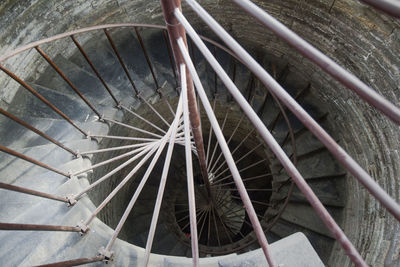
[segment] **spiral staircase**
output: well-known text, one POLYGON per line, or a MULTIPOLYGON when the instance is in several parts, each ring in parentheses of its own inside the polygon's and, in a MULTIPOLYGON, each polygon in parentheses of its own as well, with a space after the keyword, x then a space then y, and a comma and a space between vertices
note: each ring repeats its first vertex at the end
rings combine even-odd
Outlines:
MULTIPOLYGON (((184 119, 179 116, 182 87, 165 26, 127 24, 101 26, 63 35, 74 51, 67 56, 62 53, 49 56, 45 50, 56 42, 48 41, 30 47, 42 57, 38 65, 46 66, 40 74, 22 81, 4 61, 1 66, 4 73, 21 86, 8 109, 0 109, 1 161, 0 222, 4 231, 0 231, 0 261, 2 266, 28 266, 52 263, 56 266, 88 264, 99 265, 106 263, 117 266, 191 266, 193 257, 188 175, 186 167, 184 119), (166 140, 154 157, 155 147, 174 131, 174 124, 177 131, 173 145, 166 140), (169 147, 173 147, 167 178, 163 180, 169 147), (150 262, 145 259, 150 235, 152 239, 150 262), (126 214, 132 196, 136 196, 133 209, 126 214), (159 214, 154 223, 154 214, 159 203, 159 214), (112 239, 112 251, 104 248, 112 239), (160 200, 160 187, 164 182, 165 186, 160 200), (125 220, 120 228, 120 219, 125 216, 125 220), (156 222, 153 235, 150 230, 156 222), (113 229, 119 229, 117 238, 113 229)), ((265 142, 192 40, 188 40, 189 51, 208 98, 244 184, 250 200, 277 262, 292 266, 321 266, 329 264, 334 250, 335 237, 324 224, 305 196, 292 180, 282 164, 265 142)), ((249 215, 205 110, 205 105, 198 101, 197 105, 200 115, 211 194, 203 180, 193 135, 191 141, 193 161, 193 184, 200 264, 206 266, 263 266, 267 264, 249 215)), ((203 37, 204 41, 251 106, 297 168, 335 221, 340 225, 344 215, 347 172, 327 149, 260 81, 230 50, 218 43, 203 37)), ((329 123, 330 113, 310 92, 311 83, 293 72, 285 62, 259 56, 258 60, 302 107, 335 138, 335 133, 329 123)))

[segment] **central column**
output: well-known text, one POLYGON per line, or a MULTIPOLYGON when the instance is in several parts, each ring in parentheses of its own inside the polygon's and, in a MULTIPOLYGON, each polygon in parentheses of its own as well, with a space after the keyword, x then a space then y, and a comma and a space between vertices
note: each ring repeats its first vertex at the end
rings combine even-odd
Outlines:
MULTIPOLYGON (((187 92, 189 111, 189 116, 194 139, 201 171, 204 183, 209 196, 211 197, 211 191, 207 168, 204 145, 200 124, 201 124, 200 117, 197 107, 196 97, 192 78, 187 67, 186 70, 187 92)), ((173 13, 176 7, 177 8, 181 9, 181 0, 161 0, 164 18, 166 23, 170 42, 172 49, 178 73, 180 69, 178 65, 185 63, 178 46, 176 40, 181 37, 187 48, 187 42, 185 29, 175 17, 173 13)))

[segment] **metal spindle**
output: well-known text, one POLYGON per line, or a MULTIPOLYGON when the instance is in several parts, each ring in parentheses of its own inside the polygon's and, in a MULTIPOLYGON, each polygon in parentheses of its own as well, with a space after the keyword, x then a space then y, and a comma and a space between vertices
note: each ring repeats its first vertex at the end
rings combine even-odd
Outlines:
POLYGON ((36 196, 40 197, 54 200, 68 203, 68 201, 66 197, 63 197, 38 191, 22 187, 4 183, 0 182, 0 188, 2 188, 8 190, 22 193, 36 196))
MULTIPOLYGON (((400 109, 383 97, 352 74, 343 68, 327 56, 314 47, 284 25, 249 0, 231 0, 234 2, 259 21, 278 36, 286 41, 303 55, 322 68, 326 72, 345 86, 353 91, 370 104, 385 114, 385 115, 398 124, 400 124, 400 109)), ((377 6, 391 6, 390 10, 400 13, 400 6, 397 2, 394 6, 393 1, 383 0, 378 1, 364 0, 369 3, 376 3, 377 6), (389 2, 393 5, 387 5, 389 2)), ((251 63, 250 57, 246 55, 246 59, 241 55, 236 55, 244 61, 246 66, 254 72, 258 76, 255 70, 255 64, 251 63)), ((224 37, 226 43, 233 51, 237 51, 238 46, 231 41, 224 37), (232 46, 236 46, 235 50, 232 46)), ((198 4, 191 0, 188 0, 189 5, 201 12, 198 8, 198 4)), ((269 75, 265 74, 265 69, 261 75, 265 77, 263 80, 259 77, 262 82, 269 80, 269 75)), ((214 32, 216 29, 211 27, 214 32)), ((272 83, 270 80, 267 84, 272 83)))
POLYGON ((140 34, 140 32, 138 29, 138 27, 134 27, 135 31, 136 34, 142 50, 145 57, 145 58, 150 70, 155 84, 156 90, 157 92, 160 88, 160 87, 157 79, 152 65, 150 59, 150 58, 145 47, 144 43, 140 34))
POLYGON ((101 115, 96 109, 88 100, 79 90, 68 78, 61 70, 50 58, 39 46, 36 46, 35 48, 38 52, 51 66, 61 77, 75 92, 92 110, 100 119, 101 115))
MULTIPOLYGON (((119 191, 132 177, 146 162, 154 153, 157 148, 156 144, 147 153, 142 159, 129 173, 114 189, 103 201, 96 209, 91 215, 82 225, 83 227, 87 227, 96 216, 111 200, 119 191)), ((85 232, 83 228, 83 232, 85 232)))
POLYGON ((46 169, 54 172, 63 176, 70 178, 70 175, 67 173, 52 167, 42 162, 36 160, 23 154, 8 148, 4 146, 0 145, 0 151, 4 152, 8 154, 16 157, 29 162, 46 169))
POLYGON ((24 231, 54 231, 75 232, 80 232, 80 228, 79 227, 69 226, 49 225, 29 224, 24 224, 4 223, 0 223, 0 230, 24 231))
POLYGON ((151 223, 147 240, 145 249, 144 262, 144 266, 148 265, 150 255, 155 233, 163 196, 166 183, 172 155, 174 147, 174 143, 177 131, 179 119, 182 114, 182 95, 179 101, 178 107, 176 111, 176 118, 173 122, 172 127, 171 134, 169 138, 169 143, 165 159, 158 192, 154 209, 151 223))
POLYGON ((83 48, 77 40, 74 35, 70 35, 72 40, 79 50, 97 77, 103 85, 109 94, 116 104, 116 105, 120 105, 118 101, 107 84, 102 77, 92 62, 89 58, 87 54, 84 50, 83 48))
POLYGON ((87 138, 88 134, 73 122, 70 118, 57 108, 40 94, 30 86, 24 81, 21 79, 15 74, 6 68, 1 64, 0 65, 0 69, 26 89, 41 101, 62 117, 69 123, 84 135, 85 135, 87 138))
POLYGON ((105 260, 105 256, 101 255, 97 256, 88 258, 81 258, 70 260, 58 262, 51 263, 47 264, 39 265, 36 267, 62 267, 77 266, 92 263, 103 261, 105 260))
MULTIPOLYGON (((342 163, 373 196, 400 222, 400 205, 384 190, 374 180, 352 157, 338 145, 335 141, 276 81, 249 55, 247 51, 240 46, 202 7, 195 0, 186 0, 210 27, 214 31, 218 34, 235 53, 262 82, 278 98, 292 111, 294 115, 300 119, 303 123, 328 149, 337 160, 342 163)), ((263 123, 241 95, 237 88, 232 82, 229 77, 224 71, 192 28, 189 23, 185 23, 185 30, 190 27, 191 31, 190 35, 196 35, 196 45, 202 46, 203 55, 206 57, 210 64, 219 75, 228 89, 235 98, 238 103, 259 131, 263 138, 270 146, 274 146, 273 137, 263 123)), ((284 164, 282 161, 286 161, 286 154, 284 158, 280 158, 281 162, 290 175, 298 177, 298 182, 302 181, 301 175, 291 163, 284 164)), ((362 259, 359 255, 354 254, 354 260, 358 262, 357 258, 362 259)), ((281 149, 277 142, 276 153, 281 149)), ((185 19, 179 10, 175 14, 181 15, 185 19)), ((400 109, 399 111, 399 123, 400 121, 400 109)), ((380 96, 375 99, 383 98, 380 96)), ((393 109, 397 111, 397 108, 393 109)))
POLYGON ((32 126, 26 122, 22 120, 10 113, 1 108, 0 109, 0 113, 4 115, 12 120, 26 128, 39 135, 51 142, 70 153, 77 157, 78 155, 78 153, 67 147, 61 143, 52 138, 36 128, 32 126))
MULTIPOLYGON (((207 59, 238 103, 244 112, 256 127, 261 136, 277 157, 302 192, 313 207, 322 220, 338 241, 352 260, 355 263, 360 266, 366 266, 366 264, 356 249, 334 220, 315 194, 305 181, 294 165, 283 150, 279 145, 252 108, 244 98, 238 89, 221 67, 201 40, 199 39, 197 34, 180 11, 176 8, 175 14, 179 19, 200 50, 207 59)), ((213 20, 196 2, 196 12, 200 9, 202 10, 200 14, 208 19, 207 21, 213 20)), ((218 27, 223 30, 215 21, 214 27, 218 27)))
POLYGON ((198 238, 197 233, 196 210, 194 182, 192 162, 191 139, 190 129, 189 112, 187 96, 186 75, 185 65, 181 64, 180 68, 181 78, 181 84, 183 104, 184 129, 185 135, 185 148, 186 166, 187 180, 188 198, 189 204, 190 224, 191 242, 192 250, 193 266, 199 266, 199 257, 198 238))
POLYGON ((139 94, 139 92, 127 68, 114 43, 107 29, 103 29, 104 32, 109 42, 123 69, 134 90, 136 96, 140 95, 139 94))
MULTIPOLYGON (((214 113, 209 102, 206 94, 197 73, 184 44, 182 38, 177 40, 180 50, 195 84, 195 87, 202 102, 204 108, 211 123, 218 141, 221 149, 229 166, 238 191, 251 221, 258 240, 266 258, 270 266, 275 266, 275 262, 272 257, 267 239, 264 234, 263 230, 253 206, 252 206, 250 198, 241 179, 241 177, 224 137, 214 113)), ((183 16, 179 10, 176 8, 174 13, 178 18, 180 20, 183 16)))

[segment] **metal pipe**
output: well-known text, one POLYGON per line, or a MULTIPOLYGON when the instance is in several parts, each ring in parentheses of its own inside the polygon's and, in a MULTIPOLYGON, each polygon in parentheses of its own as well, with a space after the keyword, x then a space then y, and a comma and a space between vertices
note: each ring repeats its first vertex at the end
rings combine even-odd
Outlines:
MULTIPOLYGON (((171 67, 171 68, 173 72, 174 77, 176 85, 177 88, 179 86, 177 77, 176 72, 175 66, 176 66, 173 60, 172 52, 168 38, 167 32, 164 29, 163 34, 164 38, 167 48, 167 50, 171 67)), ((178 91, 177 93, 179 93, 178 91)))
POLYGON ((88 226, 91 222, 96 216, 111 200, 118 192, 131 178, 145 163, 153 154, 157 148, 157 146, 153 146, 151 149, 142 159, 129 173, 114 189, 103 201, 83 224, 84 226, 88 226))
MULTIPOLYGON (((283 150, 279 145, 249 104, 244 98, 238 89, 221 67, 201 40, 199 40, 196 33, 178 9, 175 13, 184 24, 186 28, 200 50, 210 63, 214 70, 218 72, 221 79, 224 83, 226 87, 231 93, 247 116, 252 122, 266 143, 271 149, 285 168, 288 173, 316 211, 319 216, 341 245, 354 263, 360 266, 366 266, 366 264, 356 249, 333 219, 315 194, 305 181, 294 165, 283 150)), ((202 17, 207 15, 207 21, 214 20, 202 9, 201 15, 202 17)), ((202 7, 196 6, 196 10, 201 9, 202 7)), ((222 28, 218 24, 214 26, 216 27, 222 28)))
POLYGON ((170 125, 166 119, 150 104, 147 100, 140 95, 138 97, 155 113, 169 128, 170 126, 170 125))
POLYGON ((59 231, 76 232, 80 232, 80 228, 79 227, 67 226, 49 225, 29 224, 24 224, 4 223, 0 223, 0 230, 24 231, 59 231))
POLYGON ((125 64, 116 47, 109 33, 105 27, 103 30, 112 48, 112 49, 117 57, 125 73, 133 88, 135 92, 136 96, 140 93, 139 92, 125 64))
POLYGON ((118 106, 120 107, 126 111, 131 114, 148 124, 154 128, 165 134, 166 132, 166 131, 160 128, 153 123, 148 120, 144 118, 138 114, 134 112, 128 108, 121 104, 118 106))
MULTIPOLYGON (((266 12, 248 0, 231 0, 234 2, 259 21, 278 36, 286 41, 303 55, 322 68, 326 72, 345 86, 353 91, 370 104, 379 110, 396 123, 400 125, 400 109, 393 104, 364 83, 355 76, 340 66, 335 62, 281 23, 266 12)), ((362 0, 370 4, 375 3, 376 7, 384 8, 400 15, 400 4, 392 1, 386 0, 373 1, 369 0, 362 0)), ((254 71, 254 68, 250 68, 250 64, 256 66, 250 61, 248 56, 244 57, 236 52, 238 57, 245 61, 247 66, 258 76, 259 74, 254 71)), ((233 44, 224 37, 225 43, 235 51, 239 51, 233 48, 237 44, 233 44)), ((193 1, 189 0, 188 2, 193 8, 197 9, 197 5, 193 1)), ((270 80, 268 76, 260 81, 270 80)), ((267 84, 272 83, 272 81, 268 81, 267 84)), ((215 27, 210 29, 215 31, 215 27)), ((267 76, 264 73, 260 75, 267 76)), ((261 66, 256 68, 262 68, 261 66)), ((268 85, 266 87, 272 87, 268 85)))
POLYGON ((50 166, 42 162, 36 160, 23 154, 8 148, 4 146, 0 145, 0 151, 1 151, 16 157, 29 162, 46 169, 54 172, 63 176, 70 178, 70 176, 69 174, 57 169, 50 166))
POLYGON ((125 162, 120 165, 111 171, 94 182, 75 196, 74 197, 75 199, 79 199, 82 195, 86 193, 90 190, 110 177, 119 171, 133 162, 146 153, 158 143, 154 143, 150 146, 149 146, 141 152, 125 162))
POLYGON ((150 69, 154 82, 156 87, 156 91, 158 91, 160 88, 159 84, 156 77, 154 70, 149 57, 143 41, 139 31, 138 28, 139 27, 134 27, 137 37, 141 47, 147 63, 150 69))
POLYGON ((143 143, 130 145, 115 147, 108 148, 96 150, 81 152, 80 155, 84 155, 100 153, 113 151, 127 149, 131 148, 142 147, 150 144, 150 142, 145 142, 147 143, 143 143))
POLYGON ((154 237, 158 219, 165 187, 166 183, 172 155, 174 147, 174 141, 176 136, 178 125, 179 119, 182 114, 182 95, 179 101, 178 107, 176 111, 176 117, 171 127, 171 133, 169 137, 169 143, 167 151, 164 162, 163 170, 161 175, 159 188, 154 209, 151 223, 147 240, 145 249, 144 262, 144 266, 148 265, 150 255, 154 237))
MULTIPOLYGON (((222 132, 219 127, 218 122, 212 109, 197 73, 192 63, 182 39, 178 39, 178 44, 187 66, 194 80, 196 89, 206 112, 221 148, 227 163, 231 170, 232 175, 241 198, 254 228, 257 238, 270 266, 276 266, 271 254, 267 240, 264 234, 263 230, 253 206, 252 206, 250 198, 247 192, 238 170, 222 132)), ((175 15, 178 17, 183 17, 179 9, 175 9, 175 15)))
POLYGON ((180 71, 181 75, 181 91, 183 95, 183 112, 184 122, 185 144, 185 150, 187 181, 188 199, 189 205, 190 223, 191 243, 193 263, 195 267, 199 265, 199 257, 198 238, 197 233, 196 210, 194 182, 192 162, 191 139, 190 129, 189 112, 187 96, 186 75, 185 65, 182 64, 180 65, 181 69, 180 71))
MULTIPOLYGON (((207 170, 207 172, 210 172, 211 166, 213 162, 214 157, 218 146, 218 142, 217 141, 214 147, 213 152, 210 159, 207 170)), ((226 112, 224 118, 221 129, 221 131, 223 131, 228 117, 228 112, 226 112)))
POLYGON ((78 175, 94 169, 101 166, 108 164, 115 161, 131 155, 147 149, 151 146, 151 144, 155 144, 154 143, 150 143, 150 144, 128 152, 112 158, 101 162, 99 163, 83 169, 74 173, 73 172, 73 176, 77 176, 78 175))
POLYGON ((92 110, 100 119, 101 115, 96 109, 88 100, 78 89, 68 78, 61 70, 50 58, 40 47, 36 46, 35 48, 38 52, 51 66, 61 77, 75 92, 92 110))
POLYGON ((2 188, 8 190, 22 193, 36 196, 40 197, 54 200, 68 203, 68 202, 67 198, 59 196, 46 193, 18 186, 8 184, 0 182, 0 188, 2 188))
POLYGON ((388 14, 394 17, 400 18, 400 3, 399 1, 391 0, 378 0, 380 1, 374 0, 359 0, 371 6, 388 14))
MULTIPOLYGON (((211 192, 208 174, 202 133, 201 130, 201 123, 196 102, 196 98, 193 86, 193 82, 190 74, 186 68, 187 73, 186 74, 188 94, 189 113, 190 117, 191 126, 196 148, 197 148, 197 156, 202 176, 207 192, 211 200, 211 192)), ((174 56, 177 69, 179 69, 180 64, 184 63, 180 50, 175 41, 180 37, 187 48, 187 43, 185 30, 173 14, 175 8, 181 9, 181 0, 161 0, 164 18, 166 23, 170 41, 174 56)))
MULTIPOLYGON (((234 129, 231 135, 227 141, 228 146, 229 144, 239 127, 244 117, 244 115, 242 115, 238 123, 234 129)), ((217 165, 217 164, 222 156, 224 156, 220 152, 216 160, 215 159, 215 163, 211 167, 209 171, 209 173, 213 173, 214 170, 217 165)))
POLYGON ((120 122, 112 119, 106 118, 101 118, 104 120, 124 127, 127 128, 143 133, 156 137, 161 138, 162 136, 145 130, 120 122))
POLYGON ((105 260, 105 256, 101 255, 99 256, 98 256, 87 258, 82 258, 64 261, 47 264, 35 266, 38 267, 62 267, 77 266, 90 263, 99 262, 105 260))
MULTIPOLYGON (((338 161, 342 163, 364 186, 399 222, 400 220, 400 205, 382 189, 366 171, 361 168, 358 163, 343 150, 335 141, 285 90, 233 39, 206 11, 193 0, 185 0, 195 7, 195 12, 199 14, 209 25, 211 29, 217 33, 236 54, 240 58, 246 62, 246 64, 264 84, 268 88, 279 98, 328 149, 338 161)), ((259 131, 265 141, 271 137, 267 136, 269 132, 265 126, 248 104, 238 93, 240 93, 237 88, 232 82, 215 59, 213 59, 211 53, 207 53, 208 49, 193 30, 191 33, 196 35, 197 39, 196 43, 204 47, 203 52, 208 54, 207 57, 212 67, 219 72, 219 75, 224 76, 224 82, 228 89, 234 96, 241 107, 246 109, 249 118, 259 131), (212 62, 218 65, 217 67, 212 62)), ((360 255, 354 255, 354 261, 360 255)), ((287 171, 292 167, 287 165, 287 171)), ((277 143, 277 149, 281 149, 277 143)))
POLYGON ((119 103, 118 100, 116 98, 109 87, 100 74, 92 62, 89 58, 87 54, 84 50, 83 48, 77 40, 74 35, 70 35, 71 38, 74 43, 93 71, 105 88, 109 94, 116 104, 118 107, 119 103))
POLYGON ((91 138, 98 138, 113 139, 122 140, 139 141, 156 141, 159 139, 151 138, 146 138, 136 137, 118 136, 100 135, 90 135, 91 138))
POLYGON ((15 74, 6 68, 1 64, 0 65, 0 69, 26 89, 45 104, 62 117, 69 123, 84 135, 85 135, 87 138, 88 134, 75 124, 70 118, 57 108, 50 102, 41 95, 24 81, 21 79, 15 74))
POLYGON ((22 120, 10 113, 1 108, 0 109, 0 113, 4 115, 12 120, 26 128, 39 135, 51 142, 70 153, 77 157, 78 155, 78 153, 69 148, 65 146, 61 143, 52 138, 36 128, 32 126, 26 122, 22 120))
POLYGON ((160 142, 157 151, 150 164, 147 168, 145 173, 134 194, 132 197, 119 222, 115 229, 114 233, 107 245, 105 249, 106 251, 110 251, 123 226, 139 196, 149 177, 162 152, 163 152, 164 148, 171 133, 171 127, 167 134, 160 140, 160 142))

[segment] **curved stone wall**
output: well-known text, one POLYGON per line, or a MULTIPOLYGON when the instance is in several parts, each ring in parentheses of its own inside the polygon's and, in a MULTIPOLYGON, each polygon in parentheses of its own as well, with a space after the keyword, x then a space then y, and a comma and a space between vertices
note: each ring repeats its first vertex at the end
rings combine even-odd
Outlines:
MULTIPOLYGON (((285 62, 297 73, 304 75, 304 80, 311 80, 313 93, 331 112, 330 119, 340 143, 379 183, 392 196, 399 202, 400 198, 399 187, 400 161, 399 148, 400 132, 398 127, 362 101, 355 95, 325 74, 317 67, 252 19, 228 0, 210 1, 201 2, 240 42, 258 53, 268 54, 285 62)), ((353 0, 265 1, 257 0, 256 2, 281 21, 394 103, 400 105, 400 22, 393 19, 353 0)), ((82 27, 107 23, 124 22, 163 23, 159 1, 136 1, 120 0, 51 2, 42 0, 28 1, 3 1, 0 5, 0 54, 4 54, 21 45, 59 33, 82 27)), ((344 222, 344 230, 355 244, 369 264, 375 266, 396 266, 400 264, 399 254, 400 248, 400 226, 387 211, 383 209, 350 175, 347 180, 349 185, 347 213, 344 222)), ((24 78, 40 75, 42 65, 37 63, 37 55, 33 51, 7 61, 8 65, 24 78)), ((10 103, 17 88, 1 73, 0 78, 0 106, 5 107, 10 103)), ((213 36, 190 9, 184 6, 184 12, 196 28, 205 35, 213 36)), ((333 261, 338 267, 350 264, 337 245, 338 253, 333 261)), ((60 45, 56 47, 49 47, 50 54, 56 54, 64 46, 60 45)))

